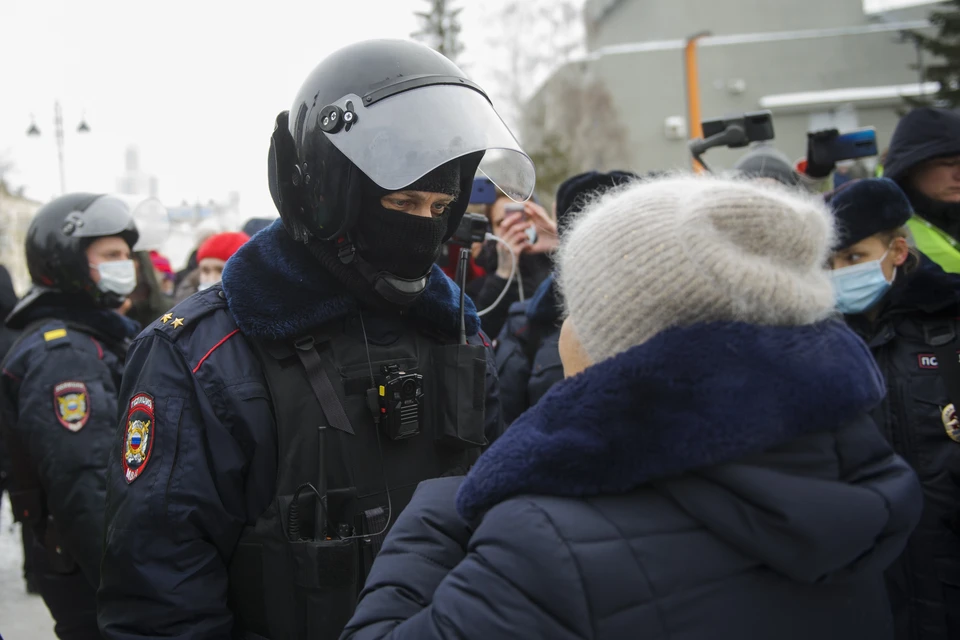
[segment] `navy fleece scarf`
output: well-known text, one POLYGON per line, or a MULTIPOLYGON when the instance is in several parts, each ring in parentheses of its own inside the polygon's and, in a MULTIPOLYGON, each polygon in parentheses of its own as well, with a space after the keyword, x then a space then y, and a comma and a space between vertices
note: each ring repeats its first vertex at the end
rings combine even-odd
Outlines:
MULTIPOLYGON (((357 301, 346 289, 326 273, 304 245, 295 241, 286 232, 280 219, 249 240, 227 263, 223 271, 222 284, 231 313, 243 334, 251 337, 274 340, 299 337, 309 330, 357 310, 357 301)), ((455 338, 459 332, 459 288, 435 264, 426 289, 408 311, 411 316, 442 333, 455 338)), ((467 297, 465 308, 466 331, 469 336, 476 335, 480 326, 474 303, 467 297)))
POLYGON ((652 481, 731 461, 789 442, 804 434, 836 429, 878 405, 885 393, 883 380, 866 345, 840 321, 833 320, 805 327, 765 327, 735 323, 717 323, 670 330, 553 387, 540 403, 518 418, 473 467, 458 492, 457 506, 462 516, 472 520, 508 497, 523 494, 582 496, 625 493, 652 481))

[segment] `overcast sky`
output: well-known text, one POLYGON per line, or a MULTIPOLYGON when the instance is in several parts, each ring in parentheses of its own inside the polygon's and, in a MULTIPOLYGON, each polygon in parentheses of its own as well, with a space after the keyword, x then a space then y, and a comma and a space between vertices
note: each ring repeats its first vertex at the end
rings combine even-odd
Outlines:
MULTIPOLYGON (((60 191, 53 128, 54 100, 61 99, 65 121, 67 190, 112 191, 122 170, 126 145, 138 144, 142 169, 159 177, 160 197, 166 204, 225 199, 229 191, 240 191, 242 216, 276 215, 266 185, 266 154, 275 115, 289 107, 304 77, 326 54, 350 42, 377 37, 407 37, 417 27, 413 11, 427 6, 424 0, 273 0, 269 1, 169 0, 148 3, 142 0, 0 0, 0 157, 16 164, 9 181, 37 200, 45 201, 60 191), (33 113, 43 135, 37 139, 24 135, 33 113), (93 131, 79 136, 75 128, 84 114, 93 131)), ((497 41, 498 10, 506 0, 462 0, 466 71, 495 97, 503 95, 503 56, 510 43, 497 41)), ((864 0, 868 11, 914 3, 918 0, 864 0)))
MULTIPOLYGON (((160 197, 167 203, 226 198, 228 191, 239 190, 243 217, 275 214, 266 185, 266 155, 275 115, 289 107, 303 79, 326 54, 350 42, 377 37, 408 37, 417 25, 412 12, 427 5, 423 0, 280 0, 249 2, 210 0, 168 0, 148 3, 137 0, 1 0, 0 5, 0 156, 15 163, 9 182, 26 188, 27 195, 43 201, 59 192, 53 121, 55 99, 62 102, 66 134, 67 190, 111 191, 123 169, 125 146, 138 144, 142 169, 159 177, 160 197), (26 137, 31 115, 35 114, 42 137, 26 137), (84 112, 92 133, 80 136, 75 130, 84 112)), ((480 83, 496 77, 496 65, 488 57, 489 24, 499 0, 463 3, 468 70, 480 83)))
POLYGON ((934 0, 863 0, 864 9, 868 12, 876 12, 926 4, 932 4, 934 0))

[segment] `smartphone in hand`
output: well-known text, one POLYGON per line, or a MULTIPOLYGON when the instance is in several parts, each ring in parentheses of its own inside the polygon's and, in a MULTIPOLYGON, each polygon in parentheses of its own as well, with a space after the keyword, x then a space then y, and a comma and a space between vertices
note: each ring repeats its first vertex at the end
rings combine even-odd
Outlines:
MULTIPOLYGON (((519 203, 510 203, 505 206, 505 216, 508 216, 520 214, 524 222, 528 222, 529 218, 524 205, 519 203)), ((526 234, 531 245, 536 243, 538 237, 537 234, 537 230, 535 225, 530 225, 525 231, 526 234)))

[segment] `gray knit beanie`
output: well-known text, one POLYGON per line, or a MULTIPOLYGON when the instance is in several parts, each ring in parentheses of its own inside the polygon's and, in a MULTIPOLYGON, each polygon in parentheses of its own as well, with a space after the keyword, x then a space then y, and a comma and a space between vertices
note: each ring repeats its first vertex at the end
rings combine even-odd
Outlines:
POLYGON ((772 179, 789 186, 796 186, 801 183, 800 178, 789 159, 786 155, 768 143, 761 143, 756 145, 739 159, 733 169, 745 177, 752 178, 765 178, 772 179))
POLYGON ((569 316, 586 352, 595 364, 644 342, 668 328, 715 321, 736 321, 764 325, 803 325, 820 321, 833 313, 834 293, 824 266, 833 240, 832 217, 822 199, 777 185, 712 177, 679 176, 641 182, 610 192, 586 208, 569 230, 558 255, 558 275, 569 316))

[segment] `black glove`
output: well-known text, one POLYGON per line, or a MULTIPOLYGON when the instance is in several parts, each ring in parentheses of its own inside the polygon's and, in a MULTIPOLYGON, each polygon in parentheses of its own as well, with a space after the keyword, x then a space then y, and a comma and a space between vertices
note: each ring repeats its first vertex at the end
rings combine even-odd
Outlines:
POLYGON ((836 163, 832 158, 824 157, 824 149, 830 141, 839 136, 839 132, 836 128, 807 133, 807 166, 804 174, 811 178, 820 179, 828 177, 836 168, 836 163))

